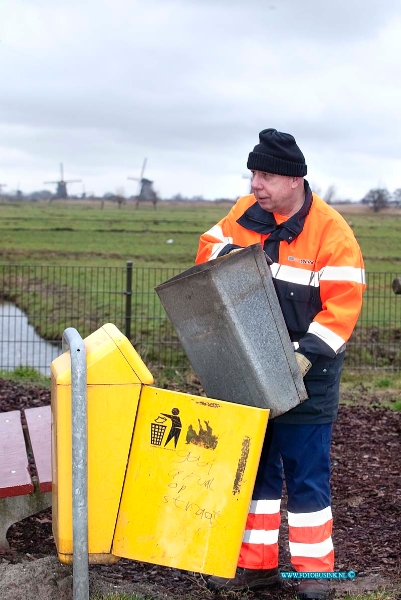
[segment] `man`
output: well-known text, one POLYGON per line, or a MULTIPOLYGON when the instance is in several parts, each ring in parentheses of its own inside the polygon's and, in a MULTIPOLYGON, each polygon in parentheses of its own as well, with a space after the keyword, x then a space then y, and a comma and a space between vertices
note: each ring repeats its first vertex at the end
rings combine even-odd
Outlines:
MULTIPOLYGON (((292 135, 266 128, 259 135, 259 143, 249 155, 247 166, 252 172, 252 194, 240 198, 225 218, 201 236, 196 261, 202 263, 259 242, 272 261, 271 270, 276 291, 309 398, 286 413, 269 421, 235 577, 230 579, 211 576, 208 582, 210 589, 231 591, 273 585, 280 581, 278 566, 278 539, 283 479, 283 470, 286 482, 290 553, 292 566, 298 572, 329 572, 334 570, 334 553, 331 535, 332 525, 330 478, 330 452, 332 424, 338 414, 339 386, 345 347, 359 316, 365 284, 363 258, 352 231, 340 214, 313 193, 304 177, 308 171, 304 156, 292 135)), ((323 578, 301 579, 298 590, 299 599, 325 600, 329 593, 328 580, 323 578)))

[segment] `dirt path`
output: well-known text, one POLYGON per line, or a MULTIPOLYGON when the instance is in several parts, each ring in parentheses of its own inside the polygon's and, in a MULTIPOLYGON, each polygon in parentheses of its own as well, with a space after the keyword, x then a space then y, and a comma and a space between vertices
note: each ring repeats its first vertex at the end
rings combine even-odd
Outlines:
MULTIPOLYGON (((401 596, 401 550, 400 533, 401 501, 400 448, 401 414, 382 407, 371 408, 372 398, 364 391, 359 397, 360 406, 341 406, 339 418, 334 427, 332 454, 332 477, 334 529, 333 538, 336 554, 336 570, 357 572, 357 578, 335 584, 336 596, 344 596, 347 592, 362 593, 385 588, 395 600, 401 596)), ((72 568, 60 564, 57 557, 51 527, 51 508, 10 527, 7 537, 12 550, 0 556, 0 600, 72 600, 72 568)), ((144 563, 124 559, 112 566, 90 566, 91 590, 103 593, 122 589, 165 600, 187 599, 198 600, 215 597, 205 587, 204 578, 200 575, 144 563)), ((39 406, 50 403, 50 391, 20 386, 0 380, 0 411, 20 409, 30 406, 39 406)), ((236 598, 293 600, 297 584, 287 583, 279 589, 236 595, 236 598)), ((289 571, 288 538, 284 510, 280 536, 280 568, 289 571)))

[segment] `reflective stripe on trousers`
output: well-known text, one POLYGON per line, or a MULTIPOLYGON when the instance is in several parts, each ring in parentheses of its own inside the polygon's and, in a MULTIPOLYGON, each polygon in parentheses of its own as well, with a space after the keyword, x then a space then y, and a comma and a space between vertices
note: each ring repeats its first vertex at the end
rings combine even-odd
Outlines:
POLYGON ((268 426, 242 544, 238 565, 245 568, 268 569, 278 567, 278 541, 280 522, 280 508, 283 480, 283 469, 286 482, 288 500, 287 505, 291 562, 296 571, 334 571, 334 551, 331 537, 332 529, 332 515, 330 505, 330 449, 332 425, 301 425, 277 423, 270 421, 268 426))

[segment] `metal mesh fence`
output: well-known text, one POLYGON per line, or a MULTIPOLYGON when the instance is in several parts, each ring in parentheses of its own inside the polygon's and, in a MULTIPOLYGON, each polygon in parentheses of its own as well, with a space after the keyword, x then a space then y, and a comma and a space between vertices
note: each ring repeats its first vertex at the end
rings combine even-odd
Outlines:
POLYGON ((401 295, 393 292, 393 282, 399 276, 395 273, 388 273, 376 272, 367 274, 367 288, 365 292, 362 312, 353 334, 347 345, 345 364, 347 367, 360 368, 369 367, 399 371, 401 367, 401 295))
MULTIPOLYGON (((84 338, 107 322, 113 323, 126 335, 149 368, 170 367, 178 369, 190 366, 154 289, 159 284, 180 273, 183 269, 167 267, 137 267, 129 262, 120 267, 31 266, 27 265, 0 265, 0 370, 12 370, 19 367, 30 367, 49 375, 51 361, 61 353, 61 340, 63 332, 67 327, 74 327, 84 338)), ((345 366, 354 369, 373 368, 399 371, 401 367, 401 296, 394 293, 392 284, 398 273, 376 273, 367 274, 367 286, 362 313, 347 348, 345 366)))

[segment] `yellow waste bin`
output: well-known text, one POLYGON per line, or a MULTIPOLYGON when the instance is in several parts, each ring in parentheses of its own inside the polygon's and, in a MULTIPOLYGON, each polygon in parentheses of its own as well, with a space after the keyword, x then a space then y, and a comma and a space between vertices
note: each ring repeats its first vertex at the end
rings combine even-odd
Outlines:
POLYGON ((251 498, 269 411, 145 386, 142 391, 112 550, 116 555, 182 569, 229 577, 234 575, 251 498))
MULTIPOLYGON (((153 378, 128 340, 114 325, 107 324, 84 340, 87 356, 88 408, 88 541, 91 562, 113 562, 121 557, 193 571, 230 577, 234 574, 252 493, 269 414, 269 410, 161 389, 152 386, 153 378)), ((65 353, 52 363, 53 465, 53 531, 60 560, 72 563, 71 380, 69 353, 65 353)))
MULTIPOLYGON (((153 377, 128 340, 113 324, 106 324, 84 340, 87 358, 88 480, 88 536, 90 560, 96 563, 117 561, 110 554, 120 499, 142 385, 153 383, 153 377)), ((53 361, 51 367, 52 439, 52 510, 53 532, 60 560, 66 563, 72 562, 72 436, 71 377, 70 354, 69 350, 53 361)))

